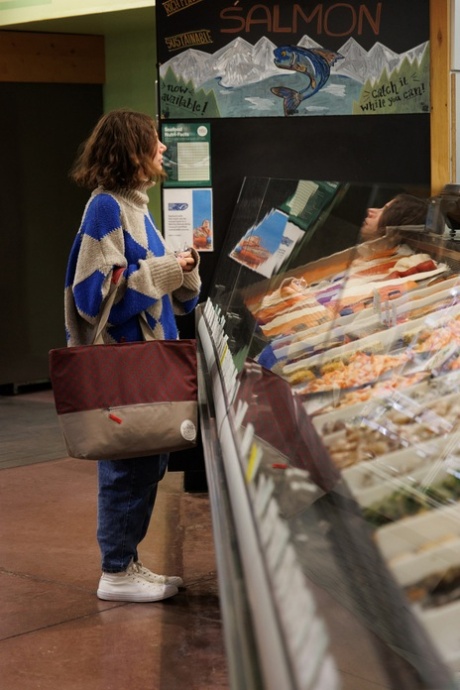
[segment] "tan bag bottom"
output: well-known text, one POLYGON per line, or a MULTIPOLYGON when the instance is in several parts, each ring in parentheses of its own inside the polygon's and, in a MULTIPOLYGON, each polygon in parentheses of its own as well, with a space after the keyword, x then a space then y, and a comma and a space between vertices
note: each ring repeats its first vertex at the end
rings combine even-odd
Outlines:
POLYGON ((166 402, 124 406, 63 414, 59 418, 69 456, 76 458, 94 460, 112 460, 146 456, 190 448, 196 445, 198 416, 197 401, 185 402, 166 402))

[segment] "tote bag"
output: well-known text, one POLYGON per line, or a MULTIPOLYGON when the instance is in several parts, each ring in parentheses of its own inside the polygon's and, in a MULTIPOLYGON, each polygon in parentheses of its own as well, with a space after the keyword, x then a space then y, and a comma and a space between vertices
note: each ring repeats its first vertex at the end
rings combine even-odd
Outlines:
MULTIPOLYGON (((112 344, 96 344, 54 349, 49 351, 49 371, 57 413, 69 456, 91 460, 114 460, 145 456, 191 448, 196 445, 198 417, 196 340, 192 339, 180 340, 151 340, 139 342, 112 344)), ((114 288, 109 295, 97 329, 95 343, 99 341, 115 296, 114 288)))

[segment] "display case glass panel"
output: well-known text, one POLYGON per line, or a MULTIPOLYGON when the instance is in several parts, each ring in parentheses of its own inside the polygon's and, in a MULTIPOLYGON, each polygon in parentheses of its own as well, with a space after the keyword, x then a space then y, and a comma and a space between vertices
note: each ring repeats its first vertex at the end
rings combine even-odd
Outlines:
POLYGON ((376 185, 257 178, 245 180, 216 274, 206 312, 216 314, 222 328, 219 366, 229 359, 223 379, 224 396, 255 521, 272 571, 274 597, 288 638, 302 637, 302 631, 284 614, 278 569, 285 561, 288 545, 313 595, 327 634, 321 659, 334 658, 340 669, 344 643, 335 637, 352 628, 372 660, 373 678, 384 686, 403 688, 454 688, 460 668, 460 455, 459 451, 460 321, 459 287, 460 253, 442 223, 431 224, 429 212, 423 223, 387 227, 384 235, 363 241, 362 226, 368 207, 380 208, 401 191, 423 196, 423 191, 376 185))

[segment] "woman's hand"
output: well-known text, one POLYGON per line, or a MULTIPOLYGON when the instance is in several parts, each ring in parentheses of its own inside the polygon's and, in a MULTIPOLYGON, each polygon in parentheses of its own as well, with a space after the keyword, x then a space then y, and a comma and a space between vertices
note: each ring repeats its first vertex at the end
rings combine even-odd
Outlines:
POLYGON ((183 272, 187 273, 192 271, 195 267, 196 263, 195 259, 190 250, 185 250, 178 253, 177 252, 176 257, 181 267, 183 272))

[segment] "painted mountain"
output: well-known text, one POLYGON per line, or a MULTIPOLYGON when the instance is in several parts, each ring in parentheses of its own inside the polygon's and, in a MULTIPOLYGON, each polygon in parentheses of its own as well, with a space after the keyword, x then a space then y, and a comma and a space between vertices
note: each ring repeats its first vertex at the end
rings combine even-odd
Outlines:
POLYGON ((268 117, 317 115, 418 113, 429 111, 429 41, 399 55, 378 42, 367 52, 351 37, 334 55, 327 49, 305 35, 296 46, 290 46, 285 68, 275 65, 276 45, 264 36, 254 45, 241 38, 237 38, 213 54, 190 48, 160 65, 160 93, 163 118, 237 117, 254 116, 268 117))

